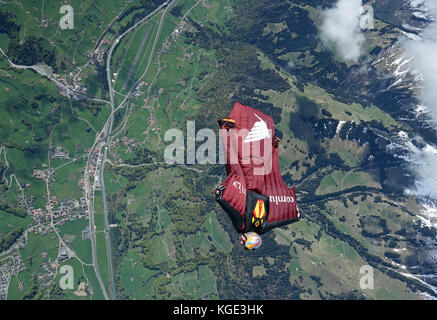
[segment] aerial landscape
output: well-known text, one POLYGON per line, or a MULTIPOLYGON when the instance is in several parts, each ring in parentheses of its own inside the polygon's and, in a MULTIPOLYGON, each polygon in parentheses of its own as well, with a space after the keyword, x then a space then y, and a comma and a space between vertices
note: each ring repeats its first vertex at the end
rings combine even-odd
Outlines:
MULTIPOLYGON (((0 0, 0 300, 335 300, 339 299, 400 300, 436 300, 437 296, 437 105, 437 5, 431 0, 133 0, 95 1, 74 0, 0 0), (262 244, 255 250, 245 250, 240 244, 240 234, 223 204, 218 201, 216 190, 229 174, 229 167, 224 165, 219 119, 227 118, 237 103, 257 109, 258 127, 270 118, 274 124, 274 132, 280 176, 288 188, 294 187, 298 221, 280 225, 262 235, 262 244)), ((245 195, 249 185, 239 186, 245 195)), ((270 196, 270 204, 282 201, 270 196)))

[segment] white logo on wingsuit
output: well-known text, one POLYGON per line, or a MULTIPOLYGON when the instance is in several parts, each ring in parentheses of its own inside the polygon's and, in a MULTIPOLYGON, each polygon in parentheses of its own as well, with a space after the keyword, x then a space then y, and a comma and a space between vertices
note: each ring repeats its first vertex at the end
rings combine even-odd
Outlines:
POLYGON ((233 185, 239 192, 240 193, 246 193, 246 190, 244 186, 239 182, 238 181, 234 181, 233 184, 233 185))
POLYGON ((294 198, 291 196, 269 196, 269 202, 272 203, 272 202, 276 204, 277 206, 280 203, 292 203, 294 202, 294 198))
POLYGON ((266 138, 270 138, 269 130, 268 129, 267 125, 260 117, 255 114, 254 114, 260 121, 255 122, 252 128, 244 141, 244 143, 262 140, 266 138))

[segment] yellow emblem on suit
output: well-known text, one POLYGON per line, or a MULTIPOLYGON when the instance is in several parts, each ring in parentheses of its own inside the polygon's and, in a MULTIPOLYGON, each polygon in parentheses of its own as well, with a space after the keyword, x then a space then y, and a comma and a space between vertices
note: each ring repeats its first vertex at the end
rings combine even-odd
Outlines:
POLYGON ((253 211, 254 217, 258 218, 259 219, 263 219, 266 214, 265 208, 265 204, 263 200, 259 199, 258 199, 254 210, 253 211))

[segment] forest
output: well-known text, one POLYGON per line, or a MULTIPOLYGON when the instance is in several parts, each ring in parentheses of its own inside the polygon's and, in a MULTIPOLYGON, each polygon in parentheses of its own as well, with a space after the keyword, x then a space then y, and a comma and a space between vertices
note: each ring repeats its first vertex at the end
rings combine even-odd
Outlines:
POLYGON ((10 42, 9 44, 8 55, 15 64, 31 66, 39 63, 45 63, 53 68, 56 73, 57 68, 56 63, 56 58, 54 49, 47 49, 49 45, 47 40, 31 36, 27 38, 21 44, 19 34, 21 27, 13 22, 14 14, 0 10, 0 33, 6 34, 9 38, 10 42))

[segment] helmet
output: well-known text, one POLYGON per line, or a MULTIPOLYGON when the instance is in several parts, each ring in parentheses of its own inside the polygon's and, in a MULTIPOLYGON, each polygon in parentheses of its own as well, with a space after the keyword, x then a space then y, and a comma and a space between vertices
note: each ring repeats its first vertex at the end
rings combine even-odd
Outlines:
POLYGON ((262 243, 262 241, 261 236, 254 232, 247 232, 249 233, 245 233, 246 240, 245 243, 245 247, 250 250, 256 249, 260 247, 262 243))

